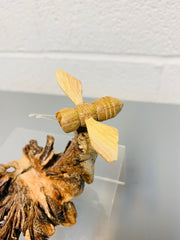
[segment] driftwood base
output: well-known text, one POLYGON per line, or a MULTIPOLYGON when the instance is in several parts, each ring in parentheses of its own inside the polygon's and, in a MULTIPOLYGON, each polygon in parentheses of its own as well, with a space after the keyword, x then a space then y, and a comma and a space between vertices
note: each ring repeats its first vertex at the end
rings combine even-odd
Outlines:
POLYGON ((25 235, 25 239, 27 240, 31 240, 31 239, 30 235, 29 230, 27 230, 25 235))
POLYGON ((39 146, 35 140, 31 140, 23 149, 23 157, 17 161, 13 161, 5 165, 0 164, 0 239, 4 240, 13 239, 19 239, 21 231, 27 240, 43 240, 47 239, 54 234, 56 225, 71 226, 76 223, 77 212, 74 205, 71 200, 81 194, 84 188, 84 182, 89 184, 93 182, 94 176, 94 165, 97 154, 91 146, 86 129, 79 132, 75 132, 75 137, 67 145, 63 153, 54 153, 53 147, 54 139, 52 136, 47 136, 47 142, 44 148, 39 146), (7 171, 11 167, 15 168, 13 172, 7 171))

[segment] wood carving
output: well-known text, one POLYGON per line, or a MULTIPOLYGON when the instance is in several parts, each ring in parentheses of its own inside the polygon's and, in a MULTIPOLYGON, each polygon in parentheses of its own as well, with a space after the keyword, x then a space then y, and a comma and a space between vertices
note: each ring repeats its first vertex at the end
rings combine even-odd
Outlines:
POLYGON ((92 184, 94 177, 94 164, 98 152, 106 161, 111 162, 117 160, 118 152, 118 130, 114 128, 101 123, 100 122, 114 117, 119 113, 123 106, 123 102, 116 98, 109 97, 105 97, 98 99, 91 104, 83 102, 82 95, 82 87, 80 81, 59 69, 56 73, 58 83, 62 89, 67 95, 76 105, 75 109, 69 108, 61 109, 56 115, 62 129, 66 132, 70 132, 75 131, 75 136, 71 142, 69 142, 63 153, 54 153, 53 147, 54 139, 52 136, 48 136, 45 148, 39 146, 35 140, 31 140, 23 149, 23 157, 17 161, 13 161, 5 165, 0 164, 0 239, 3 240, 19 239, 21 231, 27 240, 45 240, 54 234, 56 225, 71 226, 76 223, 77 212, 74 205, 71 200, 81 194, 84 188, 84 183, 92 184), (7 171, 11 167, 15 168, 13 172, 7 171))
POLYGON ((57 80, 60 87, 73 102, 76 106, 75 109, 69 108, 62 109, 56 113, 56 117, 58 121, 64 132, 68 133, 76 130, 80 127, 85 127, 87 128, 90 140, 93 147, 107 162, 112 162, 117 160, 118 154, 118 130, 112 127, 96 122, 107 120, 116 116, 121 110, 123 106, 123 102, 116 98, 106 96, 96 100, 91 104, 83 102, 82 97, 82 87, 81 82, 67 73, 59 69, 56 73, 57 80))
POLYGON ((93 182, 94 174, 94 165, 97 154, 91 146, 88 135, 85 128, 75 132, 75 136, 72 141, 68 143, 63 153, 54 153, 53 147, 54 139, 52 136, 47 136, 47 142, 44 148, 39 146, 35 140, 31 140, 23 149, 23 157, 17 161, 13 161, 5 165, 0 164, 0 239, 4 240, 19 239, 21 231, 26 237, 26 239, 35 240, 33 239, 42 240, 48 239, 54 233, 56 225, 71 226, 76 223, 77 213, 74 204, 70 201, 82 193, 84 186, 84 182, 89 184, 93 182), (14 168, 14 172, 7 172, 10 167, 14 168))

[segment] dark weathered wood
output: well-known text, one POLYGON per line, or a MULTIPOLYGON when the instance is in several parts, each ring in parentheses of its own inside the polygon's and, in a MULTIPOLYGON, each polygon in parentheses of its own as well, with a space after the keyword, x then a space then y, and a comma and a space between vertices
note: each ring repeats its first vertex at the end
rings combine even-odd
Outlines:
POLYGON ((13 239, 19 239, 21 231, 26 239, 35 240, 33 239, 43 240, 47 239, 54 234, 56 225, 71 226, 76 223, 77 212, 74 205, 71 200, 81 194, 84 188, 84 182, 91 183, 94 177, 94 165, 97 154, 92 148, 85 128, 82 132, 75 132, 75 137, 68 144, 63 153, 54 153, 53 147, 54 139, 52 136, 47 136, 47 142, 45 148, 39 147, 36 140, 31 140, 23 149, 23 157, 17 161, 13 161, 5 165, 0 164, 0 239, 4 240, 13 239), (15 167, 14 172, 8 172, 8 167, 15 167))

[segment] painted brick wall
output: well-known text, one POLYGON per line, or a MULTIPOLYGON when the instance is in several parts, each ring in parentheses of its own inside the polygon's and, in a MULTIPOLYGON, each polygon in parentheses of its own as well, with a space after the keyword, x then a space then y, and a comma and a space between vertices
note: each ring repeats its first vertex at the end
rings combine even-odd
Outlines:
POLYGON ((4 90, 59 94, 63 94, 56 82, 55 71, 60 68, 83 81, 84 96, 97 97, 105 95, 113 95, 122 99, 144 101, 176 103, 180 104, 180 0, 146 0, 75 0, 6 0, 0 0, 0 90, 4 90))

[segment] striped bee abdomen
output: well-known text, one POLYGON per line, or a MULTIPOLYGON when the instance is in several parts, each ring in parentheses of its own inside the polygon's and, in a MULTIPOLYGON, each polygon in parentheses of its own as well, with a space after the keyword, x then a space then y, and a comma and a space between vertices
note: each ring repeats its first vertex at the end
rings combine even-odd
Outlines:
POLYGON ((102 121, 115 117, 121 110, 123 106, 123 102, 116 98, 111 97, 107 96, 96 100, 92 103, 95 107, 97 112, 97 119, 98 121, 102 121))

